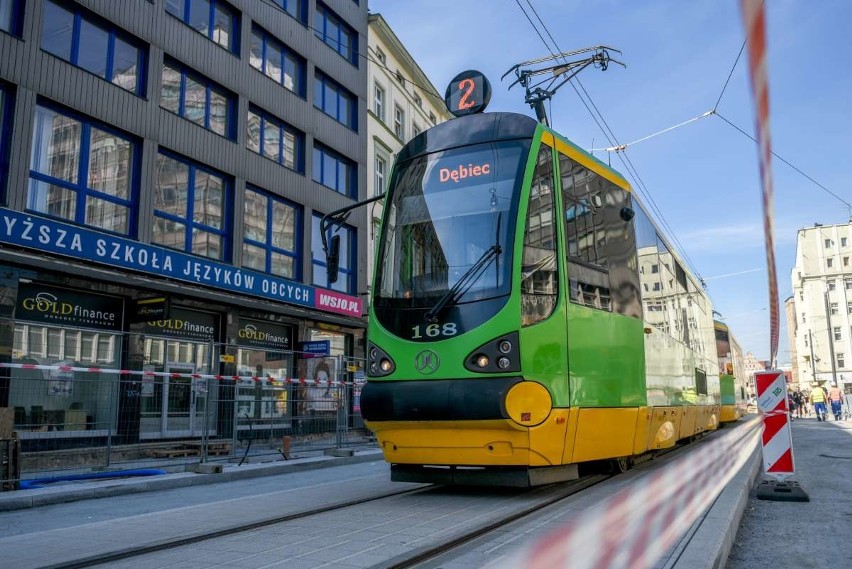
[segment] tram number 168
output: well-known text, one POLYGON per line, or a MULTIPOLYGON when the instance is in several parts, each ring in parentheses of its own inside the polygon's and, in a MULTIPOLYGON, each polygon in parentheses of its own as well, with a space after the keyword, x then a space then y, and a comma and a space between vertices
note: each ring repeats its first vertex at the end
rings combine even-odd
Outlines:
POLYGON ((445 336, 453 336, 458 333, 457 324, 453 322, 441 324, 429 324, 425 326, 418 325, 411 328, 412 332, 412 339, 421 339, 425 337, 430 338, 435 338, 445 336))

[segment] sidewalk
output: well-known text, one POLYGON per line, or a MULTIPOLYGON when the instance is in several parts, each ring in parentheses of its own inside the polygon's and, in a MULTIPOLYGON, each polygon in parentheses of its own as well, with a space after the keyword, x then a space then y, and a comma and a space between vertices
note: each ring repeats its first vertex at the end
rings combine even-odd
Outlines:
POLYGON ((814 418, 795 419, 792 424, 793 450, 796 474, 794 478, 809 496, 811 502, 803 503, 758 500, 753 488, 749 495, 742 520, 726 568, 731 569, 754 569, 766 567, 789 569, 849 566, 852 555, 852 541, 849 536, 852 525, 852 420, 819 422, 814 418))
POLYGON ((375 447, 367 449, 353 449, 352 456, 336 456, 326 455, 263 463, 250 463, 239 466, 235 464, 207 463, 208 467, 221 466, 221 472, 205 474, 191 472, 171 473, 153 476, 93 480, 70 483, 54 483, 41 488, 0 493, 0 512, 75 501, 137 493, 227 482, 364 462, 382 459, 381 451, 375 447))

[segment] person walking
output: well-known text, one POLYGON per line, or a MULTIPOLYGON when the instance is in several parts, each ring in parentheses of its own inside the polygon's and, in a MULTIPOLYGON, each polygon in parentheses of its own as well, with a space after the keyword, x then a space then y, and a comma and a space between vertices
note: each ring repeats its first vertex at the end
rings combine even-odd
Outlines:
POLYGON ((800 389, 801 388, 797 388, 793 394, 793 399, 796 406, 796 414, 797 418, 802 418, 802 408, 805 403, 805 399, 800 389))
POLYGON ((843 398, 843 393, 841 389, 835 385, 834 385, 828 389, 827 398, 830 404, 832 414, 833 414, 836 421, 841 421, 841 413, 843 398))
POLYGON ((813 405, 815 414, 816 414, 818 421, 822 421, 826 420, 826 415, 827 411, 826 406, 826 393, 824 389, 817 384, 814 384, 813 388, 810 394, 810 400, 813 405))
POLYGON ((846 420, 852 420, 852 387, 846 387, 846 392, 844 396, 844 413, 846 420))

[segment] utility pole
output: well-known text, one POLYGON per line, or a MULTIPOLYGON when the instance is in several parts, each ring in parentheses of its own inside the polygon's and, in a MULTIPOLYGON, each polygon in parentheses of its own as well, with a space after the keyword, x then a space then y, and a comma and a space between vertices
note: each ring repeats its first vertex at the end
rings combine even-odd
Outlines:
POLYGON ((824 297, 825 309, 828 331, 827 329, 828 334, 832 376, 832 384, 837 387, 836 368, 833 340, 833 330, 830 317, 829 296, 829 292, 826 284, 826 288, 824 291, 824 297))

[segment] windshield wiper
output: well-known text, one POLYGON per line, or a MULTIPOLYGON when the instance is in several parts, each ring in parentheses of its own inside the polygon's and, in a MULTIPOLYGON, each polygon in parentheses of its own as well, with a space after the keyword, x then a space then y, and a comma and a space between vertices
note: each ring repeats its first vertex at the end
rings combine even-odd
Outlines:
POLYGON ((492 261, 502 252, 502 248, 496 244, 490 247, 483 254, 436 303, 433 307, 424 314, 425 320, 431 323, 436 323, 440 314, 445 307, 451 304, 455 304, 458 300, 479 278, 492 261))

